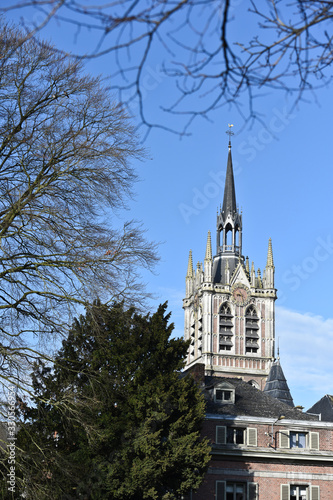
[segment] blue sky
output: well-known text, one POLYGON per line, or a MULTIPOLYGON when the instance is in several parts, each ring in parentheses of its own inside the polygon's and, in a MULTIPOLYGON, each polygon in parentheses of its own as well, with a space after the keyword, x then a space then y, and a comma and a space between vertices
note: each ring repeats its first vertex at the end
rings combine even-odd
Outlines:
MULTIPOLYGON (((151 131, 145 143, 149 160, 136 166, 140 179, 135 189, 135 199, 129 202, 129 209, 125 216, 143 221, 149 239, 160 242, 160 261, 154 274, 144 273, 148 289, 157 296, 151 307, 156 308, 159 302, 168 300, 176 335, 183 336, 182 299, 184 295, 188 253, 192 248, 194 262, 203 261, 208 229, 214 237, 217 207, 222 203, 228 139, 225 133, 229 123, 235 124, 232 146, 237 202, 243 213, 243 253, 261 269, 265 266, 269 236, 272 238, 278 299, 276 303, 276 337, 279 341, 281 362, 295 403, 308 408, 326 394, 333 394, 333 306, 332 139, 333 102, 330 89, 322 88, 291 110, 292 97, 278 92, 262 91, 256 102, 262 121, 244 129, 242 119, 233 107, 222 108, 210 115, 211 121, 197 120, 190 128, 191 135, 180 140, 178 136, 156 129, 151 131)), ((148 65, 143 101, 150 116, 159 116, 169 126, 171 118, 159 110, 159 104, 174 92, 171 82, 162 74, 157 53, 148 65)), ((45 29, 42 35, 69 50, 76 50, 72 37, 62 26, 45 29)), ((105 75, 111 72, 107 56, 87 64, 88 71, 105 75)), ((89 36, 86 36, 81 43, 89 44, 89 36)), ((135 121, 137 108, 132 108, 135 121)))

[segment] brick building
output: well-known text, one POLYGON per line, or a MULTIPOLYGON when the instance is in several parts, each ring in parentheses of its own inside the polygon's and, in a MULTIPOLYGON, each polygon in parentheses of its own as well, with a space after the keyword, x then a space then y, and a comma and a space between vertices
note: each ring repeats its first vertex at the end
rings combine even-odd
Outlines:
POLYGON ((187 361, 187 370, 193 373, 204 393, 207 405, 207 411, 202 433, 210 438, 212 445, 212 459, 204 483, 197 492, 191 492, 190 499, 196 500, 333 500, 333 422, 321 418, 316 411, 305 413, 294 405, 279 359, 275 357, 275 310, 276 290, 274 286, 274 270, 272 243, 269 239, 266 265, 263 274, 242 255, 242 216, 237 209, 230 140, 223 204, 217 216, 216 252, 213 256, 210 232, 208 235, 204 265, 199 262, 194 272, 191 251, 189 258, 186 279, 186 296, 183 302, 185 314, 185 339, 191 340, 187 361))

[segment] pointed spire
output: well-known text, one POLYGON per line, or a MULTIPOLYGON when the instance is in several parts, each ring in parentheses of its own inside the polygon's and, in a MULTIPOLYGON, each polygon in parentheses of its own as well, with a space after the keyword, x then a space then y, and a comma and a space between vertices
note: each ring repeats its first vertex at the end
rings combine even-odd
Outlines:
POLYGON ((264 392, 277 399, 287 404, 292 407, 294 407, 293 399, 290 392, 287 382, 280 364, 280 359, 274 362, 270 370, 270 372, 265 385, 264 392))
POLYGON ((268 249, 267 258, 267 262, 266 267, 273 268, 274 268, 273 256, 272 247, 272 241, 270 237, 269 240, 268 249))
POLYGON ((192 255, 192 250, 190 250, 189 254, 188 265, 186 278, 193 278, 194 276, 193 264, 192 255))
POLYGON ((227 168, 225 184, 222 212, 225 218, 228 213, 234 214, 233 213, 237 212, 236 200, 234 179, 232 162, 231 149, 231 144, 229 140, 229 147, 227 168))
POLYGON ((211 238, 211 234, 209 230, 208 233, 206 248, 205 261, 210 260, 212 260, 212 251, 211 238))
POLYGON ((250 274, 249 261, 248 255, 246 258, 246 271, 248 275, 250 274))
POLYGON ((268 289, 273 289, 274 287, 274 273, 275 271, 273 259, 272 244, 271 238, 269 238, 268 249, 267 258, 267 262, 265 271, 264 287, 268 289))

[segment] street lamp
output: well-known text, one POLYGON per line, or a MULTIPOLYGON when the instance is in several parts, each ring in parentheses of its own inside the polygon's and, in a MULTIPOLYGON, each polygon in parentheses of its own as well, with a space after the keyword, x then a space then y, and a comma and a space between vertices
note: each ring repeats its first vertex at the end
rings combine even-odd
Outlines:
POLYGON ((273 448, 274 438, 274 426, 277 422, 286 418, 284 415, 281 415, 272 423, 271 432, 269 435, 271 436, 271 445, 273 448))

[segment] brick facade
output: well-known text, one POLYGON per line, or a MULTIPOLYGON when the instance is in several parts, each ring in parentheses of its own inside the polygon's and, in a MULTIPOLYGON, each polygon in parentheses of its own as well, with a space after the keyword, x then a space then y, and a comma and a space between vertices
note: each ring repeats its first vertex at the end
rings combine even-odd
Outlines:
POLYGON ((228 378, 228 385, 223 386, 216 376, 206 384, 205 396, 207 401, 207 415, 203 425, 202 434, 208 437, 212 445, 212 457, 209 469, 204 482, 198 491, 191 493, 190 500, 333 500, 333 422, 320 421, 319 416, 308 415, 269 396, 241 381, 234 382, 228 378), (230 405, 218 403, 214 395, 221 388, 230 389, 234 384, 235 390, 235 401, 230 397, 230 405), (226 488, 231 489, 236 486, 244 493, 231 494, 227 495, 226 488), (293 488, 297 492, 300 496, 292 496, 293 488))

